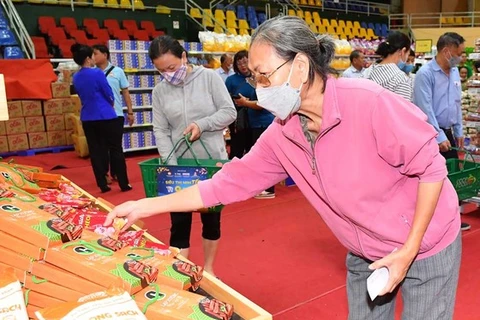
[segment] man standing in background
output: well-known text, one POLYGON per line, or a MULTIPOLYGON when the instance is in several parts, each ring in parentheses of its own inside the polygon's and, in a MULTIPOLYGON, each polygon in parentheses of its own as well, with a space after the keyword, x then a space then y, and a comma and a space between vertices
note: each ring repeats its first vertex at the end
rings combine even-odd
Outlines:
POLYGON ((461 60, 459 64, 459 67, 464 67, 466 68, 468 72, 467 73, 467 77, 469 78, 473 76, 473 71, 471 65, 469 65, 468 60, 467 52, 463 51, 461 56, 461 60))
POLYGON ((220 59, 221 64, 221 68, 216 69, 216 71, 220 76, 224 82, 225 82, 227 78, 235 73, 232 68, 233 62, 233 60, 231 56, 227 54, 223 54, 220 59))
POLYGON ((364 74, 363 73, 365 65, 365 58, 363 53, 357 50, 353 50, 355 51, 352 51, 349 58, 350 58, 351 66, 343 72, 342 77, 349 78, 364 78, 364 74))
MULTIPOLYGON (((127 107, 127 117, 128 123, 131 127, 134 122, 133 111, 131 99, 129 92, 129 83, 123 69, 112 65, 110 62, 110 53, 108 48, 104 45, 93 45, 96 66, 104 71, 105 75, 114 95, 114 106, 117 117, 117 122, 115 134, 116 134, 117 147, 122 147, 122 141, 123 137, 125 120, 122 99, 122 95, 127 107)), ((110 162, 106 164, 107 172, 106 171, 107 181, 112 182, 108 177, 108 168, 110 168, 110 174, 113 179, 116 179, 115 169, 110 162)))
MULTIPOLYGON (((464 142, 461 103, 461 82, 459 72, 457 67, 460 63, 462 54, 465 48, 465 39, 459 34, 452 32, 447 32, 438 39, 437 46, 438 53, 435 58, 430 62, 422 67, 416 74, 414 86, 413 101, 428 117, 428 122, 435 128, 438 133, 437 140, 441 154, 447 159, 458 158, 458 152, 451 147, 464 148, 464 142)), ((470 225, 462 222, 461 227, 462 230, 470 230, 470 225)))

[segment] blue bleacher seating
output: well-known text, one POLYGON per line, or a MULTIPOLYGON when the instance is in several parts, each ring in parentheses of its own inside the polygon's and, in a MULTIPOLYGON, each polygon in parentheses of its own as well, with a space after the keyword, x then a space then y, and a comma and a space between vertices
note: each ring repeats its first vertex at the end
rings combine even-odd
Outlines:
POLYGON ((258 13, 258 23, 261 24, 267 20, 266 18, 266 14, 264 13, 258 13))
POLYGON ((366 22, 362 22, 360 23, 361 27, 366 29, 368 27, 366 22))
POLYGON ((8 46, 10 47, 6 47, 4 51, 4 59, 23 59, 24 57, 22 50, 19 47, 15 46, 8 46))
POLYGON ((17 42, 14 35, 11 31, 12 30, 0 30, 0 46, 6 46, 13 45, 17 45, 17 42))
POLYGON ((247 20, 247 16, 245 6, 241 5, 238 5, 237 8, 237 19, 247 20))
POLYGON ((224 10, 225 6, 222 4, 217 4, 215 8, 216 9, 220 10, 224 10))
POLYGON ((5 17, 1 16, 0 17, 0 30, 4 30, 9 29, 9 25, 7 19, 5 17))
MULTIPOLYGON (((373 29, 375 29, 375 27, 373 23, 368 23, 368 27, 368 28, 373 29)), ((367 27, 363 27, 366 28, 367 28, 367 27)))
POLYGON ((236 12, 236 9, 234 5, 228 5, 225 7, 225 11, 232 11, 236 12))

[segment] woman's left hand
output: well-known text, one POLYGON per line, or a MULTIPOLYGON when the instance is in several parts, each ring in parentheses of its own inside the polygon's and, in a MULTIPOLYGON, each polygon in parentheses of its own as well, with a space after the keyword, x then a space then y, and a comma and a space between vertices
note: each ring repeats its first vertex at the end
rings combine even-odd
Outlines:
POLYGON ((381 296, 394 291, 395 289, 403 280, 405 278, 410 266, 415 258, 416 254, 412 254, 409 250, 404 248, 395 251, 381 259, 373 263, 369 267, 369 269, 374 270, 378 269, 382 267, 387 267, 389 271, 389 279, 387 284, 379 294, 381 296))
POLYGON ((184 135, 186 135, 191 134, 190 141, 195 141, 199 139, 201 135, 201 133, 200 129, 197 124, 193 123, 191 123, 184 131, 184 135))
POLYGON ((236 105, 239 106, 243 106, 241 107, 247 106, 247 101, 248 103, 249 99, 240 94, 239 93, 240 98, 238 99, 234 99, 236 105))

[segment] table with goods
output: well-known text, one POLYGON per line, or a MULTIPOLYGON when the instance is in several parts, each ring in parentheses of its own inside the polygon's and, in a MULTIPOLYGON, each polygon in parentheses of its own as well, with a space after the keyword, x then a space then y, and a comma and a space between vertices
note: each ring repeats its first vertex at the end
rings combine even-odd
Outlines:
POLYGON ((10 162, 0 162, 0 317, 4 319, 44 319, 48 320, 67 319, 85 320, 96 319, 191 319, 204 320, 253 319, 260 320, 273 319, 270 314, 217 279, 205 272, 203 268, 180 256, 177 249, 165 245, 137 226, 123 232, 120 231, 127 221, 116 218, 111 226, 104 227, 106 217, 113 207, 107 200, 93 197, 64 176, 44 172, 42 168, 21 165, 10 162))

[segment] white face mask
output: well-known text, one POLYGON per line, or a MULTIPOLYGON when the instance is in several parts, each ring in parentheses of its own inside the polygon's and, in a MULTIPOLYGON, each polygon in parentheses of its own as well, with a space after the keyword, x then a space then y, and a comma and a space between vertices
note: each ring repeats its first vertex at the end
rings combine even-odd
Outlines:
POLYGON ((303 85, 303 82, 297 90, 293 88, 290 83, 293 67, 292 65, 287 81, 283 84, 279 86, 268 87, 264 88, 260 87, 256 87, 256 92, 258 101, 258 105, 270 112, 275 116, 282 120, 286 120, 288 116, 297 112, 301 105, 300 93, 303 85))

